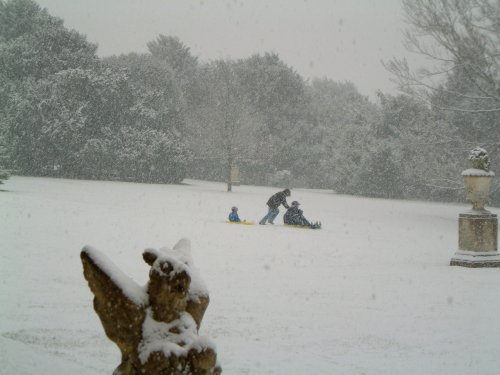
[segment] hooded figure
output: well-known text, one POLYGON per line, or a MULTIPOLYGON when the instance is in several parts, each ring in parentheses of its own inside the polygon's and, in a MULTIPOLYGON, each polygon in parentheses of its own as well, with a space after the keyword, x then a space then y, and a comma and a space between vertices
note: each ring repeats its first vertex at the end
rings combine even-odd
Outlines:
POLYGON ((300 203, 297 201, 293 201, 290 208, 287 211, 284 216, 284 223, 288 225, 294 225, 305 226, 309 227, 313 229, 317 229, 321 227, 321 223, 317 223, 311 224, 303 215, 303 210, 299 209, 300 203))

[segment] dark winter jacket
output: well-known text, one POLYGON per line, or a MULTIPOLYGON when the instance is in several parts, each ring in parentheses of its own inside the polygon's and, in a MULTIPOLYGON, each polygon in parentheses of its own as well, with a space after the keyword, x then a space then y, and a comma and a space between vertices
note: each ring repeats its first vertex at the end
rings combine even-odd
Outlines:
POLYGON ((286 201, 286 195, 284 191, 281 191, 271 196, 267 202, 267 205, 271 208, 277 208, 282 204, 285 208, 289 209, 289 206, 286 201))
POLYGON ((284 223, 290 225, 305 225, 309 226, 310 224, 303 215, 303 211, 301 210, 296 206, 293 206, 289 208, 288 209, 284 216, 284 223))

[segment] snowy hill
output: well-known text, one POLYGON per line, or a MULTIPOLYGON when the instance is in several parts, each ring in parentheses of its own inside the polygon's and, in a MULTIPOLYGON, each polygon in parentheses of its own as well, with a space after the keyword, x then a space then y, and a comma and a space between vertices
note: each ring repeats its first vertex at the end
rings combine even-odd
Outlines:
MULTIPOLYGON (((199 333, 216 341, 219 360, 225 374, 498 374, 500 367, 500 301, 499 297, 500 269, 469 269, 447 265, 457 247, 457 214, 468 209, 468 205, 459 205, 379 200, 336 195, 328 191, 294 189, 290 200, 299 200, 308 219, 322 221, 323 229, 315 231, 275 226, 239 226, 224 223, 232 205, 238 205, 241 218, 257 222, 266 212, 265 202, 278 188, 247 186, 235 187, 233 193, 226 193, 224 184, 187 180, 185 185, 158 185, 13 177, 0 190, 0 272, 1 276, 0 311, 0 374, 110 374, 119 363, 119 350, 106 337, 92 306, 92 296, 83 277, 79 253, 84 245, 90 245, 105 253, 115 264, 141 285, 147 281, 148 266, 141 259, 143 249, 173 246, 182 236, 191 239, 193 259, 209 289, 211 300, 199 333)), ((277 220, 281 223, 283 210, 277 220)))

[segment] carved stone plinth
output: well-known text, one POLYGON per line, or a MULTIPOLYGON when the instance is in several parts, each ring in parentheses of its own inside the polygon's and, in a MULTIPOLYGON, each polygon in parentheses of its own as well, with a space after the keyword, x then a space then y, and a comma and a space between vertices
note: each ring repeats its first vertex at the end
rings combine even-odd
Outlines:
POLYGON ((473 213, 463 213, 459 215, 459 250, 465 251, 484 252, 497 252, 497 244, 498 222, 497 215, 487 212, 475 214, 473 213))
POLYGON ((497 215, 484 210, 484 211, 464 213, 459 215, 459 249, 451 260, 450 265, 470 267, 500 267, 500 255, 497 251, 498 241, 498 220, 497 215))

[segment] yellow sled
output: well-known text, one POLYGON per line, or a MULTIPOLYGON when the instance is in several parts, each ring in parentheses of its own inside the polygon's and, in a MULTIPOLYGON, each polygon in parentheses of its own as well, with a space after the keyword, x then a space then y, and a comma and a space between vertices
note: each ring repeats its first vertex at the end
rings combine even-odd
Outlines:
POLYGON ((253 225, 255 224, 254 222, 244 221, 236 222, 226 221, 226 223, 233 224, 249 225, 253 225))

